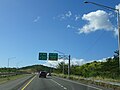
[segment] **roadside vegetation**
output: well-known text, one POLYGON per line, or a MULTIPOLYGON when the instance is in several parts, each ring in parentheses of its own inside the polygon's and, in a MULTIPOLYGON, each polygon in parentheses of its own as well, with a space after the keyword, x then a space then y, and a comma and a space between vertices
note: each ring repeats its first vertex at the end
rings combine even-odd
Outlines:
MULTIPOLYGON (((115 51, 115 54, 113 58, 108 58, 104 61, 95 61, 90 63, 86 63, 86 64, 80 66, 76 65, 72 65, 70 71, 71 75, 82 76, 80 77, 88 78, 92 77, 100 79, 108 80, 112 80, 112 81, 114 80, 120 82, 120 75, 119 64, 118 51, 115 51)), ((65 67, 64 71, 64 75, 65 74, 69 73, 67 71, 68 65, 64 63, 62 63, 64 62, 60 63, 56 69, 55 68, 54 73, 59 73, 57 74, 63 73, 63 64, 64 64, 64 69, 65 67)))
MULTIPOLYGON (((70 75, 69 79, 80 81, 80 82, 94 84, 103 86, 109 88, 114 88, 115 90, 120 89, 120 86, 113 83, 120 83, 120 77, 119 60, 119 54, 117 50, 116 52, 115 50, 114 55, 112 58, 108 58, 104 61, 92 61, 94 62, 84 64, 80 66, 76 65, 71 65, 70 71, 70 75), (112 84, 109 83, 112 82, 112 84)), ((28 74, 32 74, 37 73, 41 71, 53 72, 52 73, 53 75, 65 78, 68 78, 68 65, 63 62, 62 62, 58 64, 57 68, 51 68, 46 66, 40 65, 36 65, 28 66, 20 68, 9 68, 3 67, 5 68, 0 68, 0 82, 5 82, 9 80, 9 79, 13 80, 23 76, 28 74), (64 75, 63 72, 63 64, 64 66, 64 75), (8 79, 8 77, 9 77, 11 78, 8 79)))
MULTIPOLYGON (((118 55, 119 55, 118 51, 113 52, 116 54, 111 58, 108 58, 104 61, 94 61, 90 63, 86 63, 86 64, 80 66, 76 65, 72 65, 70 69, 70 75, 69 79, 76 80, 81 82, 82 81, 84 83, 94 84, 102 86, 109 88, 112 88, 116 90, 120 90, 120 86, 115 84, 117 83, 117 84, 119 83, 120 85, 120 74, 119 63, 119 59, 118 55)), ((68 71, 67 68, 68 70, 68 65, 63 62, 61 62, 54 71, 53 75, 65 78, 68 78, 68 74, 67 76, 68 71), (64 75, 63 72, 63 64, 64 66, 64 75)))
POLYGON ((0 80, 0 84, 2 84, 11 80, 15 80, 21 78, 28 76, 30 74, 22 74, 18 75, 10 76, 5 77, 1 77, 0 80))
POLYGON ((7 67, 0 68, 0 84, 7 82, 11 80, 13 80, 25 77, 28 75, 34 74, 33 75, 36 73, 45 70, 43 71, 48 71, 49 73, 50 69, 51 68, 41 65, 31 65, 33 66, 28 66, 20 68, 5 68, 7 67))

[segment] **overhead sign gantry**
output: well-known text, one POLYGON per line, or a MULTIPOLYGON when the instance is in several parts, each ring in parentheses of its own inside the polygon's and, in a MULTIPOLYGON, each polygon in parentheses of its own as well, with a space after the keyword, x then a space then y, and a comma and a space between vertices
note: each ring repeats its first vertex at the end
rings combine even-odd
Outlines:
MULTIPOLYGON (((49 54, 48 59, 49 60, 53 61, 51 60, 56 61, 58 60, 58 53, 49 53, 48 56, 49 54)), ((39 60, 47 60, 47 53, 40 52, 39 55, 39 60)))

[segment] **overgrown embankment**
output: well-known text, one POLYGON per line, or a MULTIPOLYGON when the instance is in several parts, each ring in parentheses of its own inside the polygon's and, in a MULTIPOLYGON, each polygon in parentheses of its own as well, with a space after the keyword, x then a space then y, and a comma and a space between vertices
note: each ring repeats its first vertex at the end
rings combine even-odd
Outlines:
POLYGON ((111 79, 107 79, 107 78, 103 80, 103 79, 99 77, 95 78, 86 78, 79 76, 74 75, 70 75, 70 77, 67 76, 69 75, 60 74, 52 73, 53 76, 55 76, 68 79, 76 81, 82 83, 86 84, 93 85, 101 86, 107 88, 112 88, 114 90, 120 90, 120 81, 118 80, 111 79))

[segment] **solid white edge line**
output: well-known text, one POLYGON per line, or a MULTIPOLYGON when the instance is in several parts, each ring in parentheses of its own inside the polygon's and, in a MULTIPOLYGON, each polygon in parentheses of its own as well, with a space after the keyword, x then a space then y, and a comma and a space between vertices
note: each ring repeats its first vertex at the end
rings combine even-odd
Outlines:
POLYGON ((73 80, 69 80, 62 78, 57 77, 53 76, 56 78, 64 80, 70 82, 78 84, 92 88, 99 89, 97 90, 102 90, 102 89, 88 85, 78 82, 72 81, 73 80))

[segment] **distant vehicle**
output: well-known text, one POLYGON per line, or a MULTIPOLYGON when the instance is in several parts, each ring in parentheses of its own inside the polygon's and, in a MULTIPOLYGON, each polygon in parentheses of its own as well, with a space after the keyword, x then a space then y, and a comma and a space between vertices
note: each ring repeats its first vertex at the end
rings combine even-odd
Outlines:
POLYGON ((51 73, 47 73, 47 76, 51 76, 51 73))
POLYGON ((46 78, 47 72, 45 71, 40 71, 39 76, 39 78, 43 77, 46 78))

